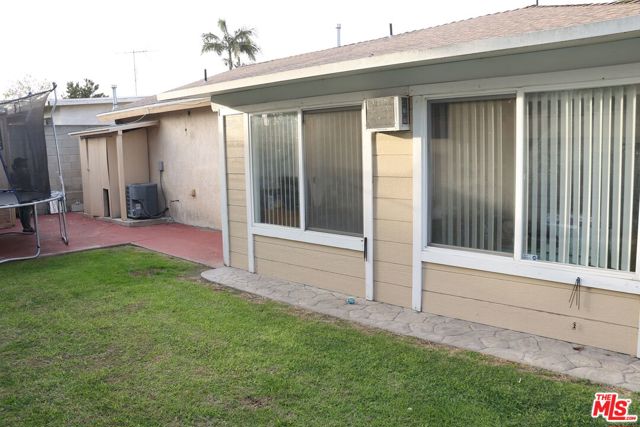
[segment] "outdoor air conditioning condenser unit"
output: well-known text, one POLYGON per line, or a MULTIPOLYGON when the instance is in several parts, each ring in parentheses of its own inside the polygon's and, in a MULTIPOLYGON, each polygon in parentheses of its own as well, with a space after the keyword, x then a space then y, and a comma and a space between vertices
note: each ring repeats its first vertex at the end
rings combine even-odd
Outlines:
POLYGON ((126 192, 127 214, 128 218, 137 219, 143 219, 155 217, 159 215, 157 188, 157 185, 153 183, 147 183, 145 184, 131 184, 126 187, 126 192))
POLYGON ((366 129, 372 131, 397 131, 410 130, 410 98, 407 96, 391 96, 386 97, 367 99, 365 103, 366 107, 366 129))

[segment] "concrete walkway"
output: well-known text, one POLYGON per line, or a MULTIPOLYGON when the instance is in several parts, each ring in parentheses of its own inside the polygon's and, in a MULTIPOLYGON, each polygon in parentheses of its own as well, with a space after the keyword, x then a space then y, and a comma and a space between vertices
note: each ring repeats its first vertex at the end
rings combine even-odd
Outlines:
POLYGON ((228 267, 202 272, 203 279, 222 285, 314 311, 400 334, 474 351, 572 376, 640 392, 640 359, 631 356, 595 348, 460 320, 426 313, 419 313, 406 308, 357 298, 355 305, 346 304, 347 295, 287 281, 269 278, 228 267))

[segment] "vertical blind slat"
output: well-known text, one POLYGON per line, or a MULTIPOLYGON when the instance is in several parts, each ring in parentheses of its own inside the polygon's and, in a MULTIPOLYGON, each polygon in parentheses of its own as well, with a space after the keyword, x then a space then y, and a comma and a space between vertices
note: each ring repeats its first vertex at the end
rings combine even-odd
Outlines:
MULTIPOLYGON (((537 236, 538 225, 538 221, 539 189, 539 178, 538 170, 540 162, 539 155, 540 149, 538 145, 535 145, 533 150, 526 150, 530 153, 532 160, 531 170, 534 178, 531 185, 531 202, 530 204, 531 220, 526 223, 529 225, 531 235, 537 236)), ((538 102, 537 98, 528 103, 530 110, 528 116, 532 115, 535 117, 539 116, 538 102)), ((527 121, 527 127, 533 141, 538 141, 538 127, 535 123, 532 125, 527 121)), ((535 254, 538 248, 537 243, 538 245, 537 239, 532 239, 529 251, 530 253, 535 254)))
MULTIPOLYGON (((538 256, 544 259, 549 259, 548 252, 549 248, 548 244, 549 220, 548 204, 549 196, 549 175, 541 172, 540 177, 540 215, 539 219, 540 227, 540 253, 538 256)), ((549 113, 547 97, 544 94, 540 96, 540 114, 533 117, 539 123, 534 123, 532 127, 540 129, 540 137, 534 143, 539 142, 542 157, 540 170, 545 171, 549 170, 549 131, 547 118, 549 113)))
POLYGON ((560 206, 559 211, 558 250, 560 262, 567 262, 569 238, 569 219, 570 209, 569 209, 571 194, 570 180, 571 166, 570 162, 571 156, 571 132, 570 123, 571 109, 568 95, 565 91, 560 98, 560 136, 559 145, 561 148, 561 156, 559 168, 560 177, 559 202, 560 206))
POLYGON ((602 133, 603 141, 601 199, 601 222, 600 235, 599 267, 604 268, 608 268, 609 252, 609 224, 610 218, 609 214, 610 202, 611 154, 611 109, 612 105, 611 90, 605 90, 603 98, 603 120, 602 133))
MULTIPOLYGON (((462 217, 463 213, 462 198, 462 193, 461 189, 463 185, 463 181, 462 177, 465 172, 460 168, 456 168, 457 172, 455 187, 457 189, 456 206, 455 216, 456 220, 456 244, 463 247, 462 226, 462 217)), ((463 126, 462 117, 461 105, 456 105, 455 112, 455 122, 457 125, 456 132, 457 164, 459 165, 463 164, 463 134, 461 130, 463 126)))
POLYGON ((496 246, 498 251, 503 251, 503 201, 504 189, 502 184, 503 182, 503 136, 502 132, 503 128, 501 124, 503 119, 502 108, 502 102, 495 102, 497 114, 496 115, 496 138, 497 164, 500 165, 497 169, 497 182, 498 184, 497 189, 499 192, 496 202, 497 221, 496 228, 497 231, 496 236, 496 246))
POLYGON ((591 172, 593 165, 593 136, 592 131, 593 123, 593 91, 587 91, 583 100, 583 112, 584 122, 582 128, 582 139, 581 143, 583 148, 584 160, 582 171, 583 182, 582 197, 580 240, 581 241, 579 263, 582 265, 589 265, 591 222, 590 213, 591 205, 592 185, 591 172))
POLYGON ((571 242, 569 250, 570 259, 572 264, 578 264, 580 251, 580 235, 581 217, 580 213, 581 195, 581 160, 582 152, 581 148, 582 136, 581 125, 582 127, 582 100, 579 94, 573 97, 569 101, 572 109, 573 115, 571 122, 572 143, 571 146, 573 158, 570 167, 572 172, 571 207, 571 212, 569 213, 570 221, 569 225, 571 242))
POLYGON ((478 223, 478 219, 479 215, 478 210, 478 193, 479 187, 478 164, 479 156, 478 152, 479 148, 479 144, 473 142, 478 142, 477 121, 477 107, 475 103, 471 107, 471 116, 469 121, 471 128, 471 138, 469 142, 469 145, 471 153, 471 182, 472 190, 471 216, 472 214, 471 230, 472 238, 471 243, 471 247, 478 248, 478 234, 479 230, 478 223))
MULTIPOLYGON (((526 143, 525 143, 528 149, 524 150, 524 160, 525 176, 531 176, 533 172, 533 167, 529 151, 533 145, 531 139, 531 127, 529 126, 530 120, 524 120, 524 136, 526 143)), ((525 191, 523 200, 524 202, 524 212, 527 212, 527 218, 531 218, 533 203, 535 203, 533 195, 533 189, 531 180, 525 180, 525 191)), ((528 232, 523 235, 524 241, 524 248, 531 248, 531 236, 528 232)), ((524 102, 524 114, 527 118, 531 113, 531 102, 524 102)))
MULTIPOLYGON (((440 241, 453 242, 454 240, 454 223, 453 218, 455 193, 453 190, 455 167, 454 169, 455 160, 453 146, 448 150, 444 150, 448 159, 447 180, 450 186, 447 188, 446 195, 447 203, 446 212, 451 214, 439 215, 444 218, 447 230, 447 238, 440 241)), ((447 122, 447 135, 451 138, 453 138, 455 134, 455 127, 453 118, 454 116, 453 112, 455 107, 454 105, 448 105, 448 117, 451 117, 447 122)))
POLYGON ((558 101, 556 97, 550 96, 550 133, 549 137, 550 153, 550 173, 549 192, 550 216, 549 220, 550 234, 549 240, 550 258, 551 261, 557 261, 557 251, 558 247, 557 243, 559 218, 558 213, 558 161, 559 156, 558 139, 558 101))
POLYGON ((632 238, 632 227, 634 204, 633 200, 634 188, 636 184, 633 173, 635 160, 634 143, 635 138, 636 96, 636 87, 631 87, 627 92, 625 102, 624 127, 624 194, 623 199, 624 205, 623 212, 622 245, 621 247, 622 257, 620 269, 625 271, 630 270, 631 262, 632 238))
POLYGON ((594 159, 592 171, 592 178, 593 182, 592 193, 592 202, 591 221, 592 225, 590 237, 591 242, 590 259, 589 265, 597 267, 600 266, 599 258, 600 237, 599 226, 601 218, 601 213, 600 209, 601 205, 600 199, 602 190, 602 169, 603 147, 603 137, 602 133, 603 121, 603 93, 601 89, 594 92, 593 110, 594 114, 593 127, 593 147, 594 159))
MULTIPOLYGON (((495 112, 493 104, 491 102, 487 102, 487 110, 488 108, 487 121, 488 127, 487 138, 490 146, 488 149, 489 153, 489 165, 488 165, 490 177, 489 181, 493 183, 497 182, 496 170, 497 164, 496 166, 495 143, 495 112)), ((489 189, 488 204, 489 208, 488 213, 488 228, 489 243, 488 250, 493 251, 497 249, 495 245, 495 210, 493 207, 495 206, 496 190, 495 185, 489 185, 489 189)))
POLYGON ((621 200, 622 190, 622 172, 621 168, 622 160, 622 135, 624 131, 623 126, 624 126, 623 107, 624 100, 622 88, 618 88, 614 94, 614 109, 613 124, 614 128, 613 137, 614 144, 613 151, 613 164, 612 175, 613 181, 612 206, 611 255, 611 269, 619 269, 620 257, 620 231, 621 229, 620 218, 622 199, 621 200))

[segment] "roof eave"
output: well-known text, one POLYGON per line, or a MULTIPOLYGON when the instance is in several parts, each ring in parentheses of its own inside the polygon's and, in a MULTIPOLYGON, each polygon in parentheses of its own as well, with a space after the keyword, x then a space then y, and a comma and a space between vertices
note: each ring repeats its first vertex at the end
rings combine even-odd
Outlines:
POLYGON ((431 49, 407 51, 303 68, 200 86, 157 94, 158 100, 166 100, 227 93, 241 90, 280 85, 289 81, 313 80, 341 75, 356 74, 365 70, 390 69, 456 60, 463 58, 477 58, 507 53, 514 53, 584 44, 592 42, 628 38, 640 35, 640 16, 635 16, 576 26, 542 31, 501 38, 492 38, 431 49))
POLYGON ((182 99, 171 102, 157 102, 152 104, 112 111, 99 114, 96 116, 100 121, 104 122, 154 114, 169 112, 179 111, 210 106, 210 101, 209 97, 195 98, 192 97, 187 99, 182 99))
POLYGON ((126 131, 156 126, 160 123, 156 120, 148 121, 126 124, 95 128, 85 130, 76 132, 72 132, 67 135, 71 136, 75 136, 83 138, 94 136, 107 135, 126 131))

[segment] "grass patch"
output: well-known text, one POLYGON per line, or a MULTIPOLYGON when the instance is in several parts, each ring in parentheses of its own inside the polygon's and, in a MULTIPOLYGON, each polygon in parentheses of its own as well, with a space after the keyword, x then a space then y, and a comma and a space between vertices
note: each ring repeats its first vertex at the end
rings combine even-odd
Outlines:
MULTIPOLYGON (((454 350, 334 321, 270 301, 248 298, 233 292, 213 288, 194 279, 199 266, 128 246, 0 265, 0 425, 122 425, 277 425, 334 426, 355 425, 450 426, 607 425, 602 419, 591 420, 590 411, 593 394, 606 388, 585 382, 562 379, 474 353, 454 350)), ((634 400, 631 413, 637 413, 637 394, 622 393, 634 400)))

